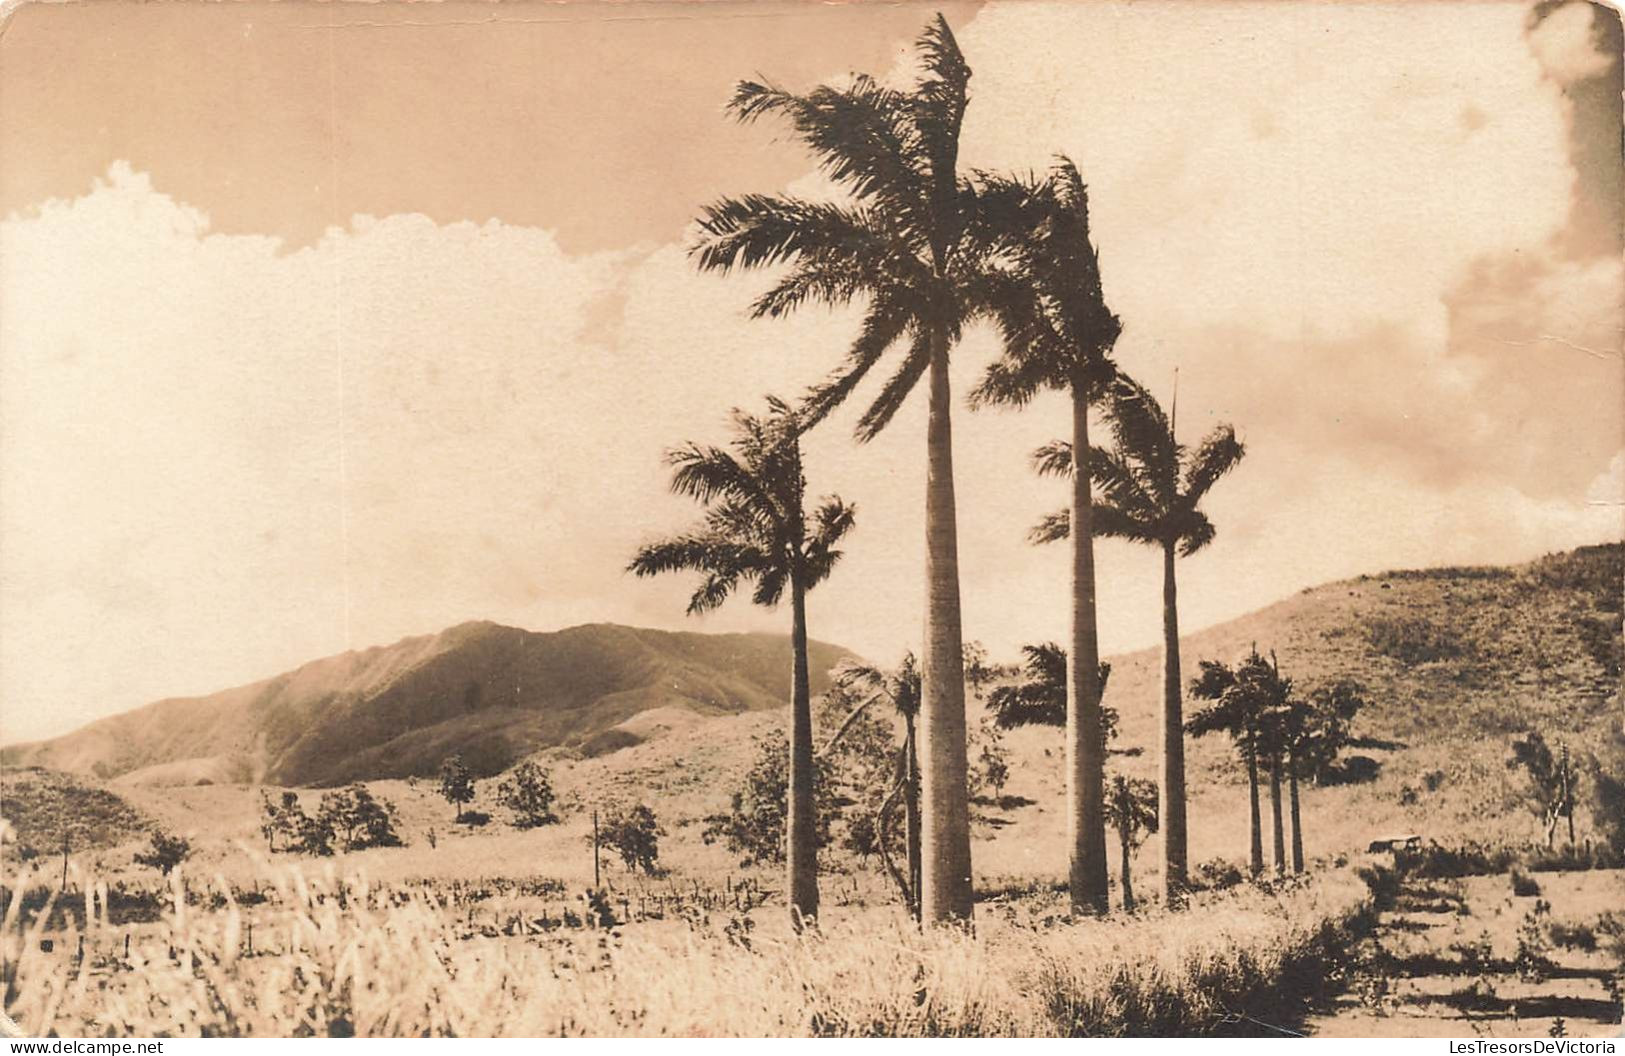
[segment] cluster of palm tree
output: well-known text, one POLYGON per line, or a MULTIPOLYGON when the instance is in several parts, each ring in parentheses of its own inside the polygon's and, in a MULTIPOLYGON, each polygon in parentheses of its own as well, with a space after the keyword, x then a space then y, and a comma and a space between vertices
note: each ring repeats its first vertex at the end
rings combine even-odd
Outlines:
POLYGON ((1223 732, 1231 737, 1247 769, 1249 789, 1249 863, 1255 878, 1265 871, 1260 801, 1260 770, 1267 774, 1270 789, 1273 866, 1279 876, 1288 870, 1281 784, 1285 778, 1289 805, 1291 870, 1297 874, 1305 869, 1299 787, 1300 778, 1325 779, 1340 750, 1349 742, 1350 722, 1363 704, 1358 686, 1346 681, 1317 689, 1307 697, 1295 692, 1293 680, 1283 674, 1273 653, 1266 659, 1255 647, 1233 667, 1220 661, 1201 661, 1199 674, 1190 684, 1191 695, 1210 702, 1191 717, 1185 729, 1194 736, 1223 732))
POLYGON ((996 325, 1004 347, 971 396, 972 405, 1024 406, 1043 390, 1065 393, 1072 405, 1070 437, 1037 453, 1039 470, 1071 476, 1070 506, 1035 529, 1035 540, 1070 539, 1072 602, 1070 645, 1047 659, 1063 665, 1072 905, 1083 913, 1108 910, 1106 822, 1133 802, 1108 800, 1105 777, 1106 729, 1095 603, 1094 537, 1115 536, 1164 548, 1167 649, 1161 817, 1168 893, 1176 899, 1185 886, 1185 800, 1174 560, 1211 542, 1214 526, 1196 509, 1202 497, 1242 456, 1233 431, 1224 426, 1192 450, 1176 442, 1171 417, 1111 359, 1122 325, 1104 301, 1097 250, 1090 238, 1087 189, 1075 165, 1062 156, 1043 177, 960 172, 957 155, 971 72, 945 19, 938 15, 918 39, 919 73, 911 88, 894 88, 862 75, 800 94, 758 81, 739 84, 729 109, 742 122, 773 116, 786 121, 847 199, 833 203, 787 195, 751 194, 722 199, 704 209, 693 256, 702 270, 777 268, 776 282, 751 305, 754 317, 780 317, 809 304, 863 305, 862 321, 844 363, 794 405, 774 399, 765 419, 735 412, 739 435, 732 451, 691 445, 673 452, 674 488, 706 505, 705 521, 688 534, 641 549, 630 568, 643 576, 683 568, 703 574, 689 609, 698 613, 719 604, 743 581, 755 582, 754 600, 768 606, 790 591, 795 652, 788 849, 791 911, 797 921, 816 916, 818 903, 803 594, 828 574, 839 555, 834 546, 853 523, 852 509, 834 497, 806 516, 799 438, 843 404, 885 359, 890 373, 856 424, 860 443, 878 435, 922 382, 926 391, 925 623, 901 786, 918 804, 918 874, 910 881, 922 920, 968 920, 972 901, 966 737, 966 674, 961 627, 948 362, 966 326, 980 319, 996 325), (1090 443, 1091 412, 1104 409, 1116 444, 1107 450, 1090 443))

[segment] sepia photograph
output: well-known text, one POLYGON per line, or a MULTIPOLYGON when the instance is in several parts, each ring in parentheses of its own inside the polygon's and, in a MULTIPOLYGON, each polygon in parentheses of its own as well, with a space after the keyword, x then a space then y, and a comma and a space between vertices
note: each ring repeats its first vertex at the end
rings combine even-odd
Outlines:
POLYGON ((716 1037, 1618 1039, 1625 1033, 1625 187, 1621 11, 1591 0, 229 0, 37 0, 0 5, 0 1027, 9 1039, 716 1037))

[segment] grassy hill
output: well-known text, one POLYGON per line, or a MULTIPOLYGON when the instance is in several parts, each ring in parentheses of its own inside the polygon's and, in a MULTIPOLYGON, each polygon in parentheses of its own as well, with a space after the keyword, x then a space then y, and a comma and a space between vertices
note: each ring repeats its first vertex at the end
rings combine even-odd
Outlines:
MULTIPOLYGON (((460 752, 477 774, 496 773, 532 751, 563 746, 589 756, 636 743, 642 735, 622 723, 643 712, 673 708, 709 716, 779 708, 789 699, 789 639, 772 635, 711 635, 654 631, 602 624, 542 634, 489 623, 471 623, 389 645, 317 660, 278 677, 204 697, 166 700, 98 722, 55 740, 6 748, 0 757, 7 765, 43 765, 138 785, 258 783, 319 785, 433 773, 447 756, 460 752)), ((833 646, 813 642, 814 692, 824 690, 823 675, 845 652, 833 646)))
POLYGON ((0 814, 12 828, 9 842, 47 856, 60 850, 65 836, 74 851, 115 846, 139 837, 152 825, 149 819, 119 795, 74 775, 35 767, 7 768, 0 775, 0 814))

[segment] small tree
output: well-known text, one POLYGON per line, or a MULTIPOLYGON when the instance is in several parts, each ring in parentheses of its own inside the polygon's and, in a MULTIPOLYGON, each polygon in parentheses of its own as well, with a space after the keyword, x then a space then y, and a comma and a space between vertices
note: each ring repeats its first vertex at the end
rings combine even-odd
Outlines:
POLYGON ((267 840, 271 852, 302 853, 323 856, 331 854, 332 831, 305 813, 296 792, 284 789, 278 798, 273 799, 268 792, 261 792, 262 825, 260 830, 267 840))
POLYGON ((525 761, 498 785, 498 798, 500 803, 512 812, 515 826, 521 828, 531 828, 558 822, 552 808, 555 796, 548 773, 533 761, 525 761))
POLYGON ((1121 854, 1121 874, 1123 909, 1131 913, 1135 907, 1131 873, 1131 855, 1148 836, 1158 832, 1158 788, 1152 781, 1115 774, 1106 782, 1105 815, 1107 822, 1117 829, 1121 854))
MULTIPOLYGON (((741 866, 784 862, 786 851, 786 818, 788 795, 789 744, 781 731, 772 731, 763 739, 756 761, 732 796, 728 813, 709 816, 701 838, 708 844, 723 841, 729 850, 741 854, 741 866)), ((831 771, 829 754, 825 753, 815 757, 814 796, 817 848, 827 846, 833 821, 839 814, 834 775, 831 771)))
POLYGON ((314 826, 325 832, 346 851, 378 847, 402 846, 402 842, 395 829, 395 807, 387 801, 375 798, 363 784, 354 784, 346 788, 323 793, 314 826))
POLYGON ((1512 756, 1506 761, 1509 769, 1523 768, 1530 778, 1529 802, 1541 817, 1548 847, 1552 845, 1559 818, 1567 818, 1569 843, 1573 845, 1575 839, 1573 818, 1577 773, 1566 746, 1561 745, 1555 754, 1538 731, 1531 731, 1524 739, 1511 742, 1512 756))
POLYGON ((992 717, 984 717, 970 740, 970 747, 973 753, 968 775, 969 794, 974 801, 985 797, 996 800, 1001 796, 1010 774, 1009 753, 1003 742, 1003 729, 992 717))
POLYGON ((167 876, 190 854, 190 843, 185 838, 171 835, 160 828, 152 832, 149 847, 136 853, 134 859, 136 864, 158 869, 162 875, 167 876))
POLYGON ((454 755, 444 761, 439 774, 439 794, 454 806, 456 812, 454 820, 460 823, 464 818, 464 806, 473 800, 475 793, 475 785, 472 773, 464 763, 460 755, 454 755))
POLYGON ((641 802, 628 811, 618 808, 611 813, 601 831, 600 841, 617 853, 628 871, 639 869, 650 875, 654 874, 659 855, 658 838, 664 834, 652 809, 641 802))

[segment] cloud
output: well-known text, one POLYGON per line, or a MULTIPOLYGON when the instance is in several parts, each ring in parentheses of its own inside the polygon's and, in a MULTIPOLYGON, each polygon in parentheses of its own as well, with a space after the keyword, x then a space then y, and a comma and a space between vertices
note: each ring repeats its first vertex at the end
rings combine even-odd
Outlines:
MULTIPOLYGON (((808 310, 789 320, 750 321, 745 310, 766 277, 697 275, 680 244, 593 255, 567 254, 550 232, 500 223, 438 225, 421 216, 359 217, 296 253, 267 238, 215 234, 206 218, 121 164, 91 194, 0 223, 0 680, 8 739, 50 732, 169 693, 214 691, 331 652, 485 617, 543 629, 598 619, 711 629, 782 629, 787 617, 737 602, 700 622, 683 619, 684 581, 632 581, 622 568, 639 541, 689 522, 695 507, 666 493, 662 449, 684 440, 725 440, 727 409, 797 392, 840 362, 856 328, 856 312, 808 310)), ((1497 5, 1319 6, 1117 5, 1085 19, 1076 5, 989 5, 960 34, 976 72, 963 160, 972 166, 1043 166, 1054 149, 1072 152, 1090 180, 1110 299, 1125 320, 1121 363, 1166 398, 1179 366, 1179 422, 1187 439, 1226 419, 1240 427, 1251 453, 1210 499, 1218 542, 1182 567, 1182 617, 1188 629, 1240 614, 1314 582, 1388 567, 1512 560, 1621 533, 1618 510, 1598 502, 1620 476, 1619 383, 1619 266, 1551 255, 1574 193, 1563 99, 1525 42, 1520 12, 1497 5)), ((922 617, 924 396, 917 394, 873 444, 850 441, 862 396, 808 439, 810 485, 856 502, 860 519, 841 568, 809 603, 813 634, 887 661, 917 643, 922 617)), ((1024 544, 1026 526, 1063 500, 1064 488, 1027 472, 1027 452, 1066 429, 1066 403, 1050 396, 1021 413, 957 411, 954 422, 965 631, 999 651, 1066 634, 1065 553, 1024 544)), ((1161 573, 1154 553, 1105 542, 1099 564, 1103 646, 1110 651, 1157 641, 1161 573)), ((986 328, 974 328, 954 354, 954 390, 963 394, 997 348, 986 328)), ((760 150, 793 150, 764 131, 760 150)))

